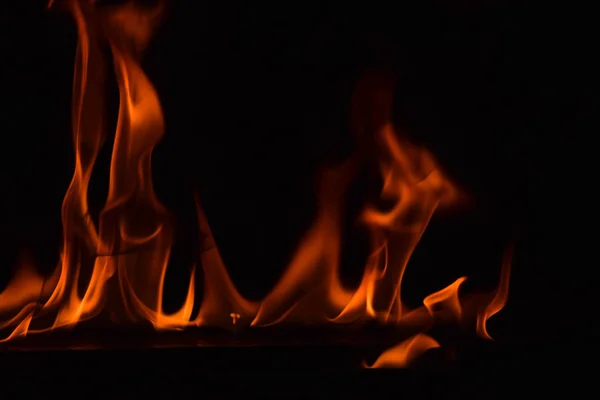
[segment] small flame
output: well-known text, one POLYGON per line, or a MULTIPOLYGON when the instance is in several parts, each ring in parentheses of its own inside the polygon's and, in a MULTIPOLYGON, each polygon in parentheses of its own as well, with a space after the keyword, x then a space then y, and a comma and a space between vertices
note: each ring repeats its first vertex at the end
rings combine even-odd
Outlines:
POLYGON ((487 320, 503 309, 506 304, 508 297, 510 275, 514 249, 514 244, 511 243, 507 248, 504 254, 499 284, 492 299, 483 310, 482 312, 478 313, 476 330, 478 335, 486 339, 490 340, 492 339, 487 330, 487 320))
POLYGON ((363 364, 365 368, 405 368, 429 350, 440 347, 439 343, 434 339, 427 335, 423 334, 418 334, 413 337, 406 340, 382 353, 372 365, 363 364))
POLYGON ((423 303, 432 316, 441 313, 449 314, 452 319, 460 320, 462 316, 462 308, 459 297, 459 289, 461 285, 467 278, 465 277, 461 277, 455 281, 455 282, 444 289, 429 295, 424 299, 423 303))

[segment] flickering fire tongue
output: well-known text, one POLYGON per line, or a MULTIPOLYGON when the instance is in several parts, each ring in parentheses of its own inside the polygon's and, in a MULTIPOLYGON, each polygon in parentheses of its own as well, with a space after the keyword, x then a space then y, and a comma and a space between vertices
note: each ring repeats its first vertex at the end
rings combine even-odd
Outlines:
POLYGON ((118 6, 100 7, 93 1, 60 1, 72 14, 79 30, 73 85, 72 122, 76 169, 62 205, 63 244, 59 263, 53 275, 41 277, 26 258, 0 297, 0 327, 4 343, 33 334, 76 325, 86 319, 106 317, 116 324, 150 322, 158 331, 210 326, 223 328, 258 327, 284 323, 347 326, 349 330, 370 320, 418 333, 385 352, 371 367, 406 366, 423 352, 440 345, 424 332, 439 321, 452 321, 475 330, 481 336, 490 340, 485 321, 503 308, 507 298, 512 248, 506 254, 497 291, 461 298, 459 290, 465 276, 425 298, 420 309, 410 309, 401 302, 401 284, 409 259, 436 209, 461 202, 462 194, 443 174, 431 153, 404 140, 394 128, 390 117, 394 81, 380 70, 365 77, 357 88, 353 109, 353 127, 361 149, 340 166, 321 171, 317 216, 297 248, 281 279, 260 303, 243 299, 229 276, 211 232, 206 216, 196 198, 198 223, 202 239, 201 271, 204 275, 204 293, 198 315, 191 315, 196 300, 194 282, 195 266, 191 266, 190 281, 184 302, 178 312, 167 314, 163 311, 163 286, 173 240, 172 219, 168 210, 158 201, 152 185, 151 153, 163 136, 165 123, 157 92, 140 66, 140 57, 163 13, 163 1, 148 9, 131 2, 118 6), (371 252, 358 289, 345 288, 339 280, 343 204, 346 192, 362 164, 376 162, 383 178, 382 198, 394 204, 385 211, 367 203, 361 216, 371 235, 371 252), (108 64, 101 47, 109 44, 120 94, 120 105, 111 161, 108 196, 97 227, 88 215, 87 192, 96 158, 105 141, 104 94, 108 64), (37 321, 51 321, 42 326, 31 323, 37 321))

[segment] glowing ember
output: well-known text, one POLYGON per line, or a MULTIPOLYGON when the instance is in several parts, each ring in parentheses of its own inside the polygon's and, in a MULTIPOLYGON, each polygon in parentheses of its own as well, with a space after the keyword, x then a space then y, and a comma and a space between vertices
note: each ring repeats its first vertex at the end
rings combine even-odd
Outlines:
POLYGON ((240 317, 240 314, 236 313, 230 313, 230 316, 232 320, 232 324, 234 324, 235 325, 237 321, 240 317))
MULTIPOLYGON (((485 321, 503 308, 507 300, 512 248, 507 251, 496 292, 463 299, 459 290, 466 277, 460 277, 455 282, 424 299, 422 308, 410 309, 401 302, 402 280, 409 260, 435 210, 458 203, 462 197, 460 191, 444 176, 430 153, 403 140, 394 128, 390 119, 393 81, 380 74, 366 76, 357 89, 354 105, 354 128, 362 149, 369 149, 369 154, 359 152, 344 164, 322 172, 317 216, 302 240, 279 282, 262 301, 255 303, 242 298, 230 278, 214 241, 206 216, 197 201, 198 226, 202 234, 201 270, 204 275, 204 294, 198 315, 191 315, 196 301, 194 282, 196 267, 191 268, 187 295, 178 312, 167 314, 163 311, 163 286, 173 240, 171 215, 154 194, 150 159, 153 149, 162 138, 165 124, 158 95, 138 62, 161 16, 163 2, 150 9, 134 7, 134 3, 110 7, 96 7, 93 1, 63 1, 75 19, 79 35, 73 85, 73 137, 75 153, 75 171, 62 205, 63 243, 59 265, 50 277, 41 277, 26 258, 8 286, 0 295, 0 325, 6 341, 32 334, 75 325, 82 321, 103 315, 120 324, 148 321, 158 330, 171 330, 205 326, 228 328, 241 326, 265 326, 283 323, 360 325, 370 320, 423 331, 439 321, 452 322, 474 328, 481 337, 490 339, 485 321), (340 283, 341 222, 345 193, 365 159, 378 164, 383 180, 381 198, 393 202, 393 207, 382 210, 371 204, 366 205, 361 219, 371 234, 371 251, 359 288, 347 289, 340 283), (111 49, 120 95, 120 105, 112 155, 108 196, 97 227, 88 216, 87 191, 96 158, 105 141, 103 100, 107 63, 100 47, 107 43, 111 49), (82 276, 92 276, 84 283, 82 276)), ((382 354, 370 368, 406 366, 425 351, 440 346, 434 339, 421 332, 382 354)))

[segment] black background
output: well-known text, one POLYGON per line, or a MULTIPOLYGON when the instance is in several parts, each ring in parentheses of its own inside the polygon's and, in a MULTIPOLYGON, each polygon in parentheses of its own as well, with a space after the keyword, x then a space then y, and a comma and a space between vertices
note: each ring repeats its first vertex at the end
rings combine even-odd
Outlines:
MULTIPOLYGON (((423 144, 433 152, 448 175, 475 198, 474 208, 459 215, 443 215, 433 220, 408 267, 403 295, 410 306, 462 275, 468 275, 474 288, 493 289, 499 276, 501 253, 509 239, 517 243, 507 307, 490 322, 490 331, 498 340, 566 343, 593 338, 594 260, 582 256, 595 232, 591 220, 594 203, 586 191, 594 186, 588 152, 595 130, 592 99, 596 79, 591 14, 522 6, 515 9, 501 2, 455 1, 419 2, 419 6, 392 4, 349 5, 303 2, 272 4, 227 2, 173 1, 144 58, 144 68, 159 92, 166 119, 166 134, 152 156, 155 185, 160 200, 176 215, 177 239, 167 279, 167 310, 181 302, 189 270, 197 255, 193 193, 198 191, 227 267, 241 293, 258 300, 274 285, 315 212, 314 178, 319 167, 344 160, 353 150, 349 110, 355 84, 366 71, 383 65, 399 73, 393 116, 398 127, 416 143, 423 144)), ((31 255, 41 271, 49 272, 56 264, 61 237, 60 206, 72 174, 73 160, 70 126, 70 100, 76 39, 74 23, 66 12, 46 11, 43 2, 10 2, 2 11, 2 70, 1 147, 2 227, 0 281, 7 282, 22 250, 31 255)), ((111 147, 107 145, 99 158, 92 180, 91 199, 92 214, 102 209, 111 147)), ((360 275, 360 260, 347 250, 344 258, 343 281, 354 286, 360 275)), ((357 182, 349 202, 358 204, 377 188, 377 182, 357 182)), ((360 243, 360 235, 346 234, 347 243, 360 243)), ((111 89, 109 103, 117 101, 117 89, 111 89)), ((348 215, 350 233, 356 215, 348 215)), ((360 255, 360 245, 350 246, 360 255)))

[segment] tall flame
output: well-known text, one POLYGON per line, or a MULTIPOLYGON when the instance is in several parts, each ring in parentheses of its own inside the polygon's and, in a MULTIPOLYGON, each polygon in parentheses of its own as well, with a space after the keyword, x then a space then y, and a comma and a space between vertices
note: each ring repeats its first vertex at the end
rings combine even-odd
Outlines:
POLYGON ((166 315, 162 308, 165 276, 173 242, 172 216, 156 196, 153 186, 151 163, 152 151, 164 135, 165 122, 157 92, 141 67, 141 57, 160 21, 164 6, 163 1, 150 8, 139 7, 133 2, 111 7, 97 7, 92 0, 64 0, 77 25, 78 37, 73 85, 72 122, 75 163, 74 173, 62 205, 63 241, 60 261, 54 274, 44 279, 25 258, 9 285, 0 295, 0 329, 12 329, 4 341, 28 334, 73 325, 101 314, 116 323, 148 321, 157 329, 182 329, 189 326, 266 326, 284 322, 310 324, 358 324, 370 319, 406 328, 398 339, 405 339, 408 331, 414 335, 384 353, 371 367, 406 366, 421 353, 440 345, 423 332, 439 320, 463 323, 474 315, 476 331, 481 337, 490 339, 485 322, 504 307, 507 301, 512 246, 506 253, 497 290, 468 302, 460 296, 460 287, 467 277, 461 277, 441 290, 425 297, 421 307, 411 310, 402 303, 402 280, 412 254, 436 209, 458 203, 464 197, 438 166, 432 154, 408 142, 394 127, 391 116, 394 82, 391 74, 375 71, 359 83, 353 107, 353 125, 359 149, 349 160, 337 167, 321 171, 317 214, 279 281, 261 302, 248 301, 237 290, 227 271, 215 242, 205 214, 196 198, 198 224, 201 235, 201 270, 204 275, 204 295, 198 314, 194 317, 196 266, 192 267, 186 296, 180 310, 166 315), (358 288, 343 287, 339 277, 345 195, 358 170, 375 163, 382 177, 381 199, 393 203, 385 209, 369 203, 359 218, 371 234, 371 250, 358 288), (107 69, 103 49, 106 44, 110 50, 120 95, 120 104, 111 160, 108 195, 96 226, 89 214, 87 194, 93 167, 99 152, 106 140, 104 102, 107 69), (40 327, 31 326, 39 320, 52 322, 40 327))

